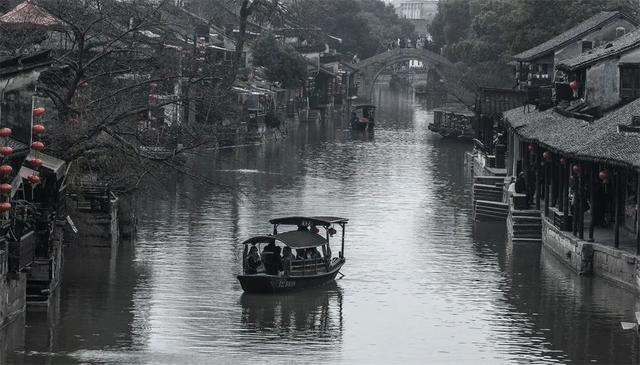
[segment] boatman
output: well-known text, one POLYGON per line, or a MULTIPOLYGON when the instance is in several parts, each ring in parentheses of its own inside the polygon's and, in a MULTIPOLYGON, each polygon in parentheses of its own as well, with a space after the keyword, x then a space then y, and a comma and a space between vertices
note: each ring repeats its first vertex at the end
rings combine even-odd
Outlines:
POLYGON ((356 126, 357 126, 360 121, 356 113, 357 112, 352 112, 352 116, 350 121, 352 128, 356 126))

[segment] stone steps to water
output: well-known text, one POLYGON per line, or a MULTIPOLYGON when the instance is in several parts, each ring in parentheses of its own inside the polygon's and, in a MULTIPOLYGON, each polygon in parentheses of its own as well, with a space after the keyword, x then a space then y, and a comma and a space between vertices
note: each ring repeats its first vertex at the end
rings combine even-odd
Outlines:
POLYGON ((503 197, 503 192, 502 188, 494 186, 479 184, 473 184, 473 201, 475 202, 480 200, 487 201, 491 201, 498 202, 502 203, 503 197))
POLYGON ((542 243, 542 239, 540 238, 515 238, 515 237, 511 239, 511 240, 513 244, 540 244, 542 243))
POLYGON ((477 200, 474 204, 474 220, 487 220, 504 221, 507 217, 509 212, 509 208, 507 204, 494 201, 477 200))
POLYGON ((507 219, 509 234, 512 243, 517 244, 541 244, 542 240, 542 219, 541 212, 536 210, 511 210, 507 219))
POLYGON ((505 178, 500 176, 475 176, 473 181, 475 185, 476 184, 482 185, 497 186, 501 188, 504 184, 505 178))

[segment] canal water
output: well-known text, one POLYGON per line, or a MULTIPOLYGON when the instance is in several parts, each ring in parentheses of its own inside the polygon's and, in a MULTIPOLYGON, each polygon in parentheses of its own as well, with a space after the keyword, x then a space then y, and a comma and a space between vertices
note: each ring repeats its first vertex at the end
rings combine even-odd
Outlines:
POLYGON ((375 137, 351 135, 342 122, 290 125, 287 139, 279 143, 200 153, 187 162, 202 179, 180 176, 160 181, 140 198, 139 232, 135 243, 123 243, 117 252, 69 247, 63 284, 48 311, 29 311, 26 318, 3 330, 0 361, 14 364, 81 364, 340 363, 449 363, 453 364, 550 363, 639 363, 640 341, 635 333, 621 331, 619 321, 633 319, 634 311, 640 308, 636 297, 603 281, 574 275, 538 248, 506 244, 504 224, 473 225, 470 206, 470 176, 464 163, 469 144, 442 139, 426 130, 432 116, 423 100, 415 99, 410 92, 392 92, 381 88, 376 92, 379 108, 375 137), (240 271, 241 241, 252 235, 270 232, 269 218, 291 214, 335 215, 348 217, 345 276, 333 287, 290 295, 259 296, 243 294, 235 276, 240 271))

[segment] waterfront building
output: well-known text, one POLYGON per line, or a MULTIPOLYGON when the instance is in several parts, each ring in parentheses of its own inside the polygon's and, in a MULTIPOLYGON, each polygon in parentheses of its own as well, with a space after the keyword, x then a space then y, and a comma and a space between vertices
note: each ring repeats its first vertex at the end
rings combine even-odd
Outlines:
POLYGON ((556 79, 555 66, 563 60, 570 59, 599 46, 607 43, 636 28, 638 21, 618 11, 606 11, 595 15, 566 31, 530 49, 524 51, 513 56, 515 64, 515 79, 518 85, 523 88, 552 85, 556 79))
POLYGON ((516 108, 504 113, 504 121, 508 136, 507 176, 516 176, 523 172, 527 188, 525 193, 510 195, 511 212, 533 209, 542 215, 542 244, 570 267, 583 274, 593 274, 607 278, 633 290, 640 290, 640 217, 640 102, 636 88, 640 81, 638 72, 640 65, 640 31, 634 31, 611 42, 605 43, 589 52, 558 62, 557 69, 573 82, 571 95, 558 90, 554 108, 543 110, 534 107, 516 108))
POLYGON ((413 0, 411 1, 400 1, 396 6, 397 12, 399 17, 408 19, 413 20, 425 20, 429 23, 437 13, 438 9, 437 9, 439 0, 413 0))

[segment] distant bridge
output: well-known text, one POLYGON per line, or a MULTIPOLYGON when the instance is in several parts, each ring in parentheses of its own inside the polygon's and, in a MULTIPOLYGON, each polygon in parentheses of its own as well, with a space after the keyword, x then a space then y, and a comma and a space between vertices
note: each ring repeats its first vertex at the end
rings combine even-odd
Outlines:
POLYGON ((358 92, 358 98, 370 99, 373 93, 375 83, 384 69, 395 64, 408 61, 415 60, 421 61, 428 70, 427 72, 436 72, 445 83, 447 89, 451 92, 455 92, 456 98, 464 100, 467 105, 473 103, 474 97, 467 91, 461 89, 454 65, 446 58, 436 53, 426 49, 416 48, 396 48, 363 60, 358 63, 353 65, 357 70, 357 74, 356 79, 359 83, 358 92))

